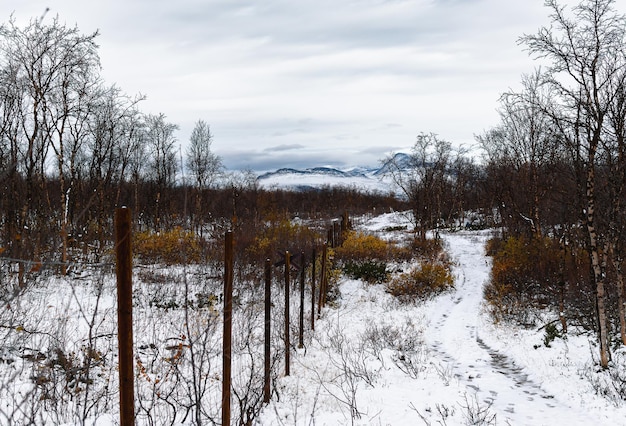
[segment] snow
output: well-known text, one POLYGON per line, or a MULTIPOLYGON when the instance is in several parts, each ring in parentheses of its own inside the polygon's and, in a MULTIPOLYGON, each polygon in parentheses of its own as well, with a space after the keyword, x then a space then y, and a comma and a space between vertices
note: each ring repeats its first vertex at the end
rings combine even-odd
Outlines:
POLYGON ((290 173, 281 173, 269 174, 258 178, 258 182, 261 187, 268 189, 283 189, 292 190, 330 187, 338 187, 373 192, 387 193, 395 191, 396 189, 389 177, 381 177, 377 176, 372 172, 361 174, 351 174, 339 172, 333 173, 326 172, 319 170, 311 170, 301 171, 295 170, 290 173))
MULTIPOLYGON (((594 371, 592 336, 571 334, 567 339, 556 339, 549 348, 543 345, 543 332, 536 330, 523 330, 504 325, 494 326, 482 307, 482 288, 489 276, 490 260, 483 252, 490 231, 442 233, 450 256, 455 260, 456 289, 424 304, 400 305, 379 285, 369 285, 352 279, 342 282, 340 305, 326 309, 307 348, 297 353, 291 376, 280 381, 278 392, 282 397, 273 399, 260 418, 262 425, 299 424, 333 425, 344 424, 366 425, 465 424, 557 425, 626 424, 624 405, 595 395, 588 375, 601 374, 594 371), (376 357, 371 349, 374 330, 387 333, 387 345, 376 357), (406 351, 398 350, 391 335, 401 331, 406 351), (411 358, 410 367, 399 368, 398 356, 411 358), (362 352, 346 361, 342 349, 362 352), (350 374, 368 376, 370 380, 349 378, 350 374), (351 363, 353 372, 346 374, 346 365, 351 363), (332 340, 340 340, 342 344, 333 346, 332 340)), ((362 226, 366 229, 379 230, 406 222, 406 216, 396 213, 377 217, 362 226)), ((380 346, 385 346, 384 337, 378 336, 380 346)))
MULTIPOLYGON (((484 253, 484 245, 492 231, 460 231, 442 233, 446 248, 454 262, 455 289, 422 303, 404 304, 385 292, 384 285, 371 285, 357 280, 341 279, 340 297, 324 309, 313 331, 307 331, 304 348, 292 350, 291 376, 280 375, 273 385, 275 389, 273 396, 256 421, 257 425, 462 425, 468 424, 515 425, 626 425, 626 404, 612 393, 609 373, 597 369, 595 336, 572 328, 567 338, 556 338, 548 348, 543 341, 545 330, 525 329, 504 324, 493 324, 483 305, 483 287, 489 276, 490 260, 484 253), (596 395, 599 388, 605 395, 596 395)), ((357 221, 359 229, 397 240, 406 235, 411 227, 407 213, 395 212, 357 221)), ((32 309, 46 309, 62 320, 64 310, 69 310, 68 300, 81 304, 85 313, 90 310, 89 285, 74 288, 72 295, 55 295, 67 305, 57 305, 52 299, 38 298, 42 305, 32 309)), ((119 424, 113 413, 86 420, 87 425, 107 426, 119 424)), ((625 369, 626 357, 622 349, 614 352, 613 372, 625 369)), ((112 292, 107 290, 101 303, 111 309, 114 304, 112 292)), ((158 331, 135 330, 138 341, 158 331)), ((172 327, 165 316, 160 323, 162 328, 172 327)), ((109 372, 109 381, 115 383, 115 374, 109 372)), ((111 332, 109 323, 100 331, 111 332)))

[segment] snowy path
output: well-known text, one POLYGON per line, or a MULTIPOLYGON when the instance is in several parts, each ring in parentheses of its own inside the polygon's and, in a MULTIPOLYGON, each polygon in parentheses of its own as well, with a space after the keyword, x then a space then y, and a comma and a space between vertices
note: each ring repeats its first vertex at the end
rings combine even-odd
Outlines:
POLYGON ((528 379, 528 375, 505 354, 490 348, 480 336, 484 329, 481 311, 482 290, 489 273, 489 259, 484 256, 484 243, 487 237, 479 234, 461 232, 443 235, 451 255, 456 263, 456 290, 452 295, 441 297, 432 305, 425 336, 432 352, 450 368, 460 385, 468 388, 468 394, 475 394, 478 402, 485 407, 492 403, 490 411, 497 414, 498 425, 505 419, 511 424, 554 425, 558 424, 587 425, 595 423, 580 407, 572 407, 562 402, 554 395, 544 390, 541 385, 528 379))
MULTIPOLYGON (((340 297, 334 305, 326 308, 304 349, 293 353, 292 376, 277 380, 279 398, 275 398, 259 417, 259 424, 268 425, 428 425, 444 424, 453 425, 481 424, 527 426, 550 425, 626 425, 626 407, 598 395, 590 380, 604 380, 605 376, 594 370, 590 354, 590 339, 586 334, 571 334, 565 339, 555 339, 550 347, 543 346, 543 332, 502 324, 496 327, 482 311, 483 287, 489 276, 490 259, 484 256, 484 245, 489 232, 458 232, 443 235, 447 250, 455 261, 456 289, 424 303, 401 304, 380 285, 371 285, 358 280, 345 279, 340 284, 340 297)), ((371 233, 403 222, 397 213, 373 218, 366 227, 371 233)))

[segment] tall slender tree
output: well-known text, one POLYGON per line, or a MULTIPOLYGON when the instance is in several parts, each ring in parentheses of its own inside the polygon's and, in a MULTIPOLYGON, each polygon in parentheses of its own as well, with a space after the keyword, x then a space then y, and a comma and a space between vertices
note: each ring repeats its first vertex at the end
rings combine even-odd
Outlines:
POLYGON ((437 228, 443 218, 449 216, 451 195, 453 186, 449 178, 452 161, 453 151, 451 143, 442 139, 434 133, 419 133, 409 156, 403 156, 395 155, 385 160, 384 168, 409 201, 414 216, 416 233, 422 238, 426 238, 426 232, 437 228))
MULTIPOLYGON (((505 168, 509 176, 514 176, 515 185, 504 185, 497 195, 501 198, 498 203, 502 216, 526 226, 530 235, 537 237, 542 236, 542 221, 541 202, 550 190, 552 181, 545 173, 551 171, 559 152, 558 139, 555 135, 555 128, 551 117, 546 111, 551 105, 552 95, 549 87, 543 85, 541 72, 539 68, 535 73, 522 76, 522 92, 510 92, 502 95, 499 108, 500 122, 498 129, 489 131, 477 138, 485 152, 492 169, 505 168)), ((504 176, 491 176, 496 180, 504 176)))
POLYGON ((526 45, 531 54, 548 62, 548 67, 544 76, 545 83, 551 87, 556 97, 556 106, 552 114, 560 124, 562 138, 575 148, 584 168, 585 216, 588 244, 595 286, 600 349, 600 365, 606 368, 610 359, 609 346, 609 333, 606 306, 606 278, 604 248, 607 236, 606 229, 601 227, 596 208, 598 199, 597 184, 597 174, 603 142, 607 136, 608 115, 617 95, 613 82, 622 76, 626 65, 623 55, 625 35, 625 18, 615 12, 615 0, 585 0, 573 8, 571 15, 555 0, 546 0, 546 5, 550 10, 551 25, 540 29, 538 33, 522 37, 521 42, 526 45))
POLYGON ((151 161, 148 166, 150 177, 155 186, 156 192, 154 200, 155 204, 155 226, 158 230, 161 225, 161 220, 160 216, 161 212, 160 207, 165 190, 170 188, 175 183, 178 162, 176 156, 177 152, 176 145, 177 140, 174 134, 178 127, 178 125, 171 123, 167 123, 165 114, 161 114, 157 115, 148 115, 146 119, 146 142, 151 155, 151 161))
POLYGON ((198 223, 202 222, 203 214, 203 196, 204 190, 212 186, 223 170, 223 165, 220 157, 211 150, 211 146, 213 138, 209 125, 204 120, 198 120, 191 134, 189 143, 186 154, 186 164, 193 176, 196 193, 195 202, 195 215, 198 223))

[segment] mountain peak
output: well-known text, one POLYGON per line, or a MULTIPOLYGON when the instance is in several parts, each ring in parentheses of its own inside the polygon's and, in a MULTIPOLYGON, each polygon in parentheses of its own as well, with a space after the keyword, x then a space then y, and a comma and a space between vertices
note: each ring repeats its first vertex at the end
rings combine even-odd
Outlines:
POLYGON ((345 169, 341 169, 330 166, 320 166, 302 169, 297 169, 288 167, 277 169, 276 171, 263 173, 256 179, 262 187, 271 188, 280 188, 299 191, 315 189, 325 186, 348 187, 361 189, 370 191, 389 192, 392 186, 388 180, 384 178, 384 174, 381 168, 351 167, 345 169))

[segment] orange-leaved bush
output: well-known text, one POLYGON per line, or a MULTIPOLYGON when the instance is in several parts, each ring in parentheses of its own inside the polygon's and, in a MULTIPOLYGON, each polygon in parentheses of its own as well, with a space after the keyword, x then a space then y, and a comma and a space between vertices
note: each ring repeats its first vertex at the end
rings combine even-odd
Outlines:
POLYGON ((484 296, 489 311, 494 321, 513 321, 524 324, 530 324, 529 315, 532 309, 543 309, 557 306, 561 286, 565 284, 568 266, 563 249, 556 240, 548 237, 536 238, 511 237, 503 241, 496 241, 488 243, 487 248, 493 257, 490 279, 484 289, 484 296))
POLYGON ((305 250, 311 246, 319 237, 312 229, 307 226, 284 219, 267 222, 264 227, 258 231, 251 244, 247 249, 248 253, 253 258, 262 259, 275 257, 277 252, 288 250, 305 250))
POLYGON ((185 230, 179 227, 176 227, 170 230, 159 232, 144 232, 136 233, 133 238, 133 253, 140 259, 145 262, 149 262, 169 264, 176 264, 197 263, 201 260, 202 249, 201 238, 191 231, 185 230))
POLYGON ((362 232, 348 231, 341 246, 335 249, 335 256, 338 261, 350 261, 354 262, 380 260, 381 261, 387 260, 389 253, 389 246, 387 242, 373 235, 367 234, 362 232))
POLYGON ((393 278, 386 286, 387 291, 402 301, 407 302, 412 302, 418 300, 422 300, 435 295, 441 293, 454 287, 454 278, 451 271, 451 263, 442 261, 424 261, 414 269, 407 273, 403 273, 393 278))

